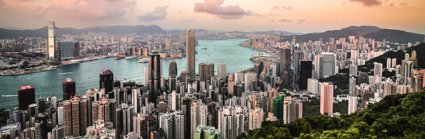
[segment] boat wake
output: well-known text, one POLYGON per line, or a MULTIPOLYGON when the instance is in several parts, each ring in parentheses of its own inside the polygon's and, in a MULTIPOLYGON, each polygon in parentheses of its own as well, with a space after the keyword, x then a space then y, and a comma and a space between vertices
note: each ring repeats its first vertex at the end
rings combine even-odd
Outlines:
POLYGON ((75 72, 66 72, 62 73, 59 73, 59 75, 66 75, 74 73, 75 72))
POLYGON ((1 97, 17 97, 17 95, 1 95, 1 97))

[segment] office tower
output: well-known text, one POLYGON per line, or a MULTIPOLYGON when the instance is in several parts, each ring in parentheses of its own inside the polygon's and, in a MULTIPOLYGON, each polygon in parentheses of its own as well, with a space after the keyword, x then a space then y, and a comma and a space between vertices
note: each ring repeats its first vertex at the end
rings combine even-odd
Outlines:
POLYGON ((114 80, 112 71, 106 68, 107 69, 105 69, 101 72, 99 76, 100 80, 99 84, 100 86, 99 88, 104 90, 105 93, 108 94, 109 98, 113 98, 114 97, 112 93, 111 92, 113 89, 114 80))
POLYGON ((76 88, 75 81, 70 78, 66 78, 63 82, 62 84, 63 86, 63 100, 68 100, 74 96, 75 96, 76 92, 76 88))
POLYGON ((188 74, 191 81, 194 81, 195 79, 195 48, 196 42, 195 37, 195 33, 193 29, 189 28, 186 33, 186 61, 187 65, 186 67, 186 71, 188 71, 188 74))
POLYGON ((200 63, 199 66, 198 70, 199 76, 199 80, 202 81, 206 81, 207 77, 206 76, 206 64, 204 63, 200 63))
POLYGON ((315 79, 317 79, 327 77, 333 75, 337 73, 336 59, 336 55, 337 54, 324 52, 324 53, 315 56, 315 79))
POLYGON ((383 65, 384 64, 375 62, 374 65, 374 83, 380 83, 382 79, 383 65))
POLYGON ((18 95, 18 102, 19 110, 27 110, 29 105, 35 103, 35 88, 34 88, 30 85, 24 85, 19 88, 18 95))
POLYGON ((227 90, 229 97, 234 95, 234 87, 235 83, 234 76, 233 75, 229 75, 228 78, 228 85, 227 89, 229 90, 227 90))
POLYGON ((79 42, 75 42, 74 45, 73 53, 73 57, 76 58, 80 56, 80 43, 79 42))
POLYGON ((290 82, 289 73, 290 75, 291 65, 291 49, 287 48, 283 48, 281 49, 280 50, 279 56, 280 58, 280 77, 282 81, 281 84, 282 87, 289 87, 290 82))
POLYGON ((301 90, 305 90, 307 89, 308 79, 312 77, 312 69, 313 71, 312 65, 312 61, 301 61, 300 65, 299 82, 299 89, 301 90))
POLYGON ((70 100, 66 100, 62 102, 63 108, 63 119, 64 123, 63 121, 64 127, 63 125, 64 131, 64 136, 71 136, 72 134, 72 125, 71 127, 72 121, 72 111, 71 102, 70 100))
POLYGON ((227 68, 225 63, 219 63, 218 66, 218 79, 222 79, 225 80, 227 75, 227 68))
POLYGON ((55 49, 56 47, 55 32, 55 22, 50 22, 48 28, 48 56, 49 59, 53 59, 56 58, 55 51, 56 53, 55 49))
POLYGON ((348 114, 351 114, 357 111, 357 107, 358 103, 357 96, 353 95, 348 95, 348 114))
POLYGON ((327 114, 332 114, 333 112, 333 103, 334 87, 333 85, 328 83, 329 82, 322 82, 324 83, 320 83, 320 112, 322 115, 327 114))
POLYGON ((148 101, 153 103, 156 104, 157 97, 160 93, 160 83, 161 75, 160 71, 161 67, 160 62, 160 56, 158 52, 151 52, 150 55, 150 62, 149 60, 150 66, 149 85, 149 97, 148 101))
POLYGON ((177 90, 177 73, 178 75, 177 65, 175 61, 174 60, 170 62, 169 67, 169 86, 171 91, 176 90, 177 90))
POLYGON ((286 98, 285 96, 283 107, 283 120, 284 124, 287 124, 299 118, 302 118, 303 116, 303 104, 301 100, 297 98, 292 98, 291 96, 287 96, 286 98))
POLYGON ((350 63, 349 70, 349 76, 357 76, 358 69, 357 65, 351 64, 350 63))
POLYGON ((206 65, 206 76, 205 74, 206 80, 205 81, 211 80, 211 77, 214 77, 214 64, 213 63, 209 63, 207 64, 206 65))
POLYGON ((90 119, 89 112, 89 102, 90 102, 88 98, 84 95, 81 98, 80 102, 79 100, 79 120, 80 126, 79 124, 80 130, 80 131, 79 135, 83 136, 84 135, 87 133, 86 130, 89 125, 88 122, 89 117, 90 119))
POLYGON ((284 98, 286 97, 282 94, 279 94, 273 101, 273 115, 277 118, 278 118, 279 121, 282 121, 283 119, 283 107, 282 109, 284 102, 284 98))
POLYGON ((141 107, 143 106, 138 104, 140 103, 139 100, 140 89, 136 88, 135 88, 131 90, 131 105, 134 106, 134 111, 132 112, 137 113, 140 111, 140 107, 141 107))
POLYGON ((252 72, 248 72, 250 73, 245 73, 245 77, 244 80, 245 78, 244 84, 245 90, 248 90, 253 89, 253 85, 252 84, 253 80, 256 80, 256 74, 252 72))
POLYGON ((171 47, 172 43, 171 37, 168 33, 166 36, 165 43, 165 47, 167 51, 171 51, 171 47))
POLYGON ((356 85, 357 81, 355 77, 350 77, 349 80, 349 88, 348 92, 349 90, 349 95, 356 95, 356 85))

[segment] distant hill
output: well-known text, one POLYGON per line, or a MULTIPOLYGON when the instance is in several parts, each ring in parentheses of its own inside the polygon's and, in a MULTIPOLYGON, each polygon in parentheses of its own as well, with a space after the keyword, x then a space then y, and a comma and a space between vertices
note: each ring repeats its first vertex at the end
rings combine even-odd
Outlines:
MULTIPOLYGON (((348 36, 352 36, 370 38, 381 41, 385 38, 388 41, 392 42, 405 43, 409 42, 414 43, 417 41, 421 42, 424 41, 424 35, 420 34, 402 31, 401 30, 383 29, 378 27, 372 26, 351 26, 349 27, 343 28, 339 30, 333 30, 317 33, 309 33, 300 35, 296 35, 297 42, 298 41, 303 41, 303 42, 311 40, 313 41, 322 39, 324 41, 328 41, 329 38, 336 38, 334 39, 343 38, 348 38, 348 36)), ((292 36, 288 36, 287 35, 286 40, 290 41, 292 38, 292 36)))
MULTIPOLYGON (((94 27, 81 29, 69 28, 63 28, 57 27, 55 31, 58 35, 67 34, 80 34, 84 32, 103 32, 113 34, 120 34, 141 33, 162 33, 167 32, 160 27, 156 25, 145 26, 143 25, 137 25, 135 26, 118 26, 98 27, 94 27)), ((0 27, 0 38, 8 38, 29 37, 41 37, 46 38, 47 36, 47 27, 42 27, 44 28, 29 30, 23 30, 1 29, 0 27)))

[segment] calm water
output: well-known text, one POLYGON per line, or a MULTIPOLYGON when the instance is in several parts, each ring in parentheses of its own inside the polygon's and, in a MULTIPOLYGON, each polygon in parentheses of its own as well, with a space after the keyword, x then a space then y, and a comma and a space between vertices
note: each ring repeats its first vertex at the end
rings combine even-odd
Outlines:
MULTIPOLYGON (((51 71, 15 76, 0 76, 0 108, 11 108, 17 106, 17 90, 21 85, 32 84, 36 91, 36 98, 43 98, 54 95, 62 99, 62 81, 68 77, 69 77, 75 80, 78 94, 82 94, 91 88, 99 88, 99 73, 105 68, 111 69, 114 74, 114 79, 138 81, 144 83, 144 68, 146 64, 139 63, 138 60, 116 60, 112 58, 64 66, 51 71)), ((217 63, 227 63, 227 72, 234 72, 246 69, 252 67, 253 63, 249 61, 250 56, 259 53, 251 49, 238 46, 244 40, 238 39, 233 40, 200 40, 199 44, 196 48, 197 52, 196 59, 196 64, 203 63, 214 63, 216 73, 217 71, 217 63), (202 48, 207 48, 207 50, 202 50, 202 48)), ((185 69, 186 59, 176 59, 179 73, 185 69)), ((168 78, 168 68, 170 60, 163 60, 163 76, 168 78)), ((196 66, 196 71, 198 71, 198 66, 196 66)))

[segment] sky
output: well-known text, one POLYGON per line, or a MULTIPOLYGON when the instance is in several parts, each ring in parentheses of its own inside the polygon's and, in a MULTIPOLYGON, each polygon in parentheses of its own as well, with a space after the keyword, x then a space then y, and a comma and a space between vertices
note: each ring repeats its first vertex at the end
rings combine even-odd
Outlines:
POLYGON ((425 34, 425 0, 0 0, 0 27, 12 29, 34 29, 46 26, 49 21, 55 21, 58 27, 67 27, 82 28, 100 26, 123 25, 158 25, 163 28, 169 30, 173 29, 198 28, 221 31, 259 31, 278 30, 302 33, 317 32, 343 28, 348 26, 371 25, 385 28, 398 29, 425 34))

